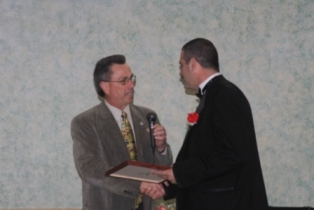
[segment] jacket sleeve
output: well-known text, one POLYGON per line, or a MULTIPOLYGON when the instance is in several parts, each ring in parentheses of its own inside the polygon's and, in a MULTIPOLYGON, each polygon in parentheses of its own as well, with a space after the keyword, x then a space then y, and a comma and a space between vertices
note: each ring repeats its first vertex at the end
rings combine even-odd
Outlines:
POLYGON ((84 183, 86 182, 93 186, 105 189, 113 193, 128 197, 137 197, 139 193, 140 182, 118 178, 108 177, 105 176, 105 172, 111 168, 108 164, 108 160, 104 159, 104 151, 100 147, 100 141, 94 123, 89 119, 80 116, 73 119, 71 125, 71 133, 73 141, 73 152, 75 165, 79 175, 84 183))

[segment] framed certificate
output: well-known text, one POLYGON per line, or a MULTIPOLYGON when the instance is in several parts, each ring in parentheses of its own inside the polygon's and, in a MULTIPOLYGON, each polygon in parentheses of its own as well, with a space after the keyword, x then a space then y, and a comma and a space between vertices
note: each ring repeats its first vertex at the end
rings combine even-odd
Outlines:
POLYGON ((105 175, 107 176, 116 177, 135 180, 142 181, 157 183, 164 181, 164 179, 156 175, 151 173, 152 168, 153 169, 162 170, 170 169, 172 167, 158 165, 147 163, 129 160, 124 162, 113 168, 107 171, 105 175))

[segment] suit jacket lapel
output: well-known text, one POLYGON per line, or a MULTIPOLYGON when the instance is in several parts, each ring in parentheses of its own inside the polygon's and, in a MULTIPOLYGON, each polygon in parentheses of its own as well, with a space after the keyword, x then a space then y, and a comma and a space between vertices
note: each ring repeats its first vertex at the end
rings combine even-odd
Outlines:
POLYGON ((135 109, 133 105, 130 105, 129 104, 132 117, 133 125, 134 128, 133 131, 135 135, 136 141, 136 145, 138 156, 138 160, 141 161, 142 161, 143 157, 143 152, 144 148, 147 144, 147 142, 145 142, 150 140, 144 138, 147 136, 146 129, 148 126, 146 119, 144 119, 141 113, 136 109, 135 109))
MULTIPOLYGON (((99 135, 99 139, 103 139, 103 140, 108 142, 109 145, 111 145, 110 149, 119 148, 119 154, 122 158, 124 160, 128 160, 129 158, 129 153, 125 144, 125 142, 121 133, 121 131, 112 114, 103 101, 99 106, 99 110, 100 114, 98 115, 97 124, 97 132, 99 135)), ((103 149, 106 150, 106 148, 103 149)))

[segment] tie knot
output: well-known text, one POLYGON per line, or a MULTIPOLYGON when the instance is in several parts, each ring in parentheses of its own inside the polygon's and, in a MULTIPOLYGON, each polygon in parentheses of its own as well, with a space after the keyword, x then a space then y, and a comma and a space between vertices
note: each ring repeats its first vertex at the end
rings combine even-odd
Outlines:
POLYGON ((127 119, 127 113, 123 111, 122 112, 121 117, 125 119, 126 117, 127 119))

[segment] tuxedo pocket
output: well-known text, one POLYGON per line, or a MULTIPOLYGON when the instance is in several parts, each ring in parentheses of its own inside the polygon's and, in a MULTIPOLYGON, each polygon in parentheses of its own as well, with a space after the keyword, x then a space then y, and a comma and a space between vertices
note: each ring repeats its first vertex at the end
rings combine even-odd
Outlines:
POLYGON ((228 173, 220 176, 214 179, 211 179, 204 182, 198 184, 196 188, 203 192, 207 192, 216 193, 226 192, 235 190, 235 188, 237 184, 239 172, 239 170, 235 170, 233 171, 228 173))
POLYGON ((234 189, 234 187, 227 187, 225 188, 219 188, 205 189, 202 191, 206 193, 206 192, 209 193, 220 193, 224 192, 233 191, 234 189))

